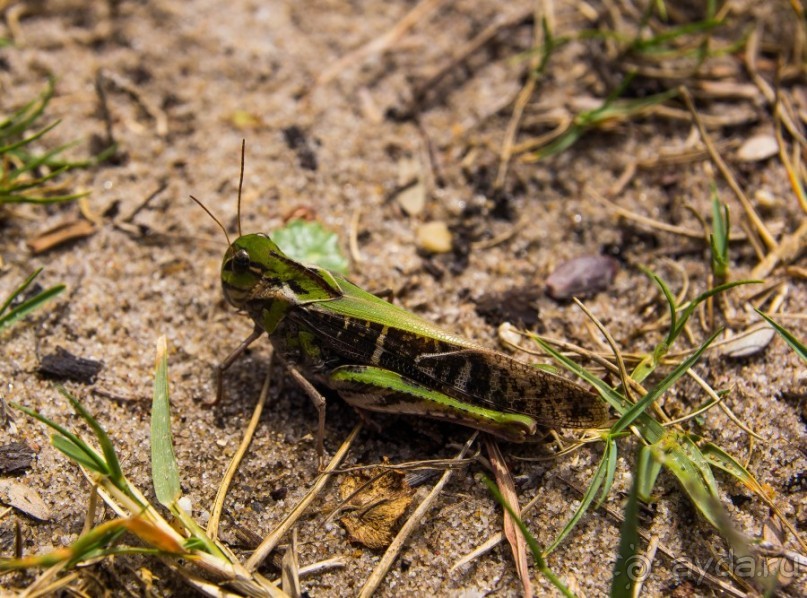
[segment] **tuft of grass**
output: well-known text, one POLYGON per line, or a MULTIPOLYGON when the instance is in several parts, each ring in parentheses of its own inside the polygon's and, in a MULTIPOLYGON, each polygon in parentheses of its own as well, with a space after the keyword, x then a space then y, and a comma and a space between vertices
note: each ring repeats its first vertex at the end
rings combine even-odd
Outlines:
POLYGON ((618 445, 629 434, 637 436, 642 445, 637 464, 633 472, 633 487, 627 504, 620 546, 620 555, 615 566, 612 590, 613 595, 631 595, 636 580, 630 569, 639 561, 636 510, 636 501, 649 499, 660 472, 664 469, 674 476, 699 513, 721 534, 747 546, 749 541, 732 529, 725 509, 719 499, 720 493, 714 473, 715 468, 726 472, 755 494, 778 515, 788 527, 793 530, 774 507, 767 492, 748 470, 724 449, 675 425, 664 424, 649 413, 652 405, 695 365, 720 332, 713 334, 651 387, 646 389, 641 385, 656 370, 670 361, 666 356, 697 306, 712 296, 749 281, 741 281, 722 285, 703 293, 686 305, 678 305, 668 287, 657 275, 648 271, 648 276, 658 284, 669 305, 670 315, 669 332, 648 355, 638 357, 639 365, 628 375, 621 357, 606 330, 590 313, 585 311, 612 344, 621 377, 621 384, 612 386, 551 346, 548 342, 535 335, 528 335, 558 363, 593 386, 605 402, 617 412, 619 419, 602 434, 605 445, 602 458, 580 504, 556 538, 543 553, 544 557, 560 545, 599 496, 598 503, 602 503, 610 491, 616 473, 618 445))
POLYGON ((729 246, 729 236, 730 228, 729 209, 727 204, 720 204, 716 190, 713 186, 712 199, 712 231, 709 236, 711 252, 711 266, 713 274, 717 280, 724 280, 728 277, 729 271, 729 260, 728 256, 729 246))
POLYGON ((6 299, 0 307, 0 333, 48 301, 64 291, 65 286, 60 284, 39 292, 15 305, 15 300, 22 297, 26 290, 34 281, 41 272, 43 268, 39 268, 26 278, 6 299))
MULTIPOLYGON (((51 437, 52 445, 80 467, 86 476, 98 486, 99 494, 117 516, 92 528, 71 545, 44 554, 17 558, 0 558, 0 572, 23 569, 57 567, 61 570, 68 570, 90 560, 124 554, 138 554, 158 557, 200 592, 221 594, 227 585, 226 594, 232 596, 287 596, 281 590, 261 576, 248 571, 228 548, 209 536, 197 522, 180 507, 181 491, 178 466, 174 455, 170 425, 167 360, 167 346, 164 336, 158 340, 152 415, 152 479, 158 499, 174 517, 169 521, 124 475, 111 440, 99 422, 65 389, 57 386, 58 390, 93 433, 98 449, 78 434, 33 410, 15 403, 11 405, 43 423, 54 432, 51 437), (130 537, 137 538, 137 543, 123 543, 130 537), (205 577, 200 577, 199 570, 207 572, 205 577)), ((53 582, 51 572, 47 572, 28 589, 53 582)), ((63 579, 68 584, 69 575, 63 579)))
POLYGON ((648 109, 661 104, 679 94, 677 89, 668 90, 648 97, 635 99, 619 99, 633 79, 633 74, 629 74, 625 79, 603 102, 600 106, 591 110, 581 112, 574 116, 569 125, 553 140, 533 153, 533 160, 540 160, 565 151, 591 131, 606 128, 617 122, 629 120, 636 117, 648 109))
POLYGON ((27 103, 0 121, 0 205, 20 203, 47 204, 65 202, 85 196, 88 192, 68 193, 69 184, 57 179, 63 174, 72 170, 91 166, 108 158, 116 150, 112 146, 90 160, 78 161, 63 160, 60 156, 76 143, 67 144, 42 152, 35 150, 36 142, 42 141, 49 132, 59 125, 59 120, 43 125, 40 121, 54 93, 53 79, 49 79, 46 89, 34 100, 27 103))

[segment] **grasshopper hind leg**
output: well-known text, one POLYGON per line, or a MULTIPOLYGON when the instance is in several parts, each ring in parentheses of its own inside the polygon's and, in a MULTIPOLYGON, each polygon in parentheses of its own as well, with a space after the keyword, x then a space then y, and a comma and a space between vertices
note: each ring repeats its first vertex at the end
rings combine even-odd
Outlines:
POLYGON ((340 366, 329 372, 329 385, 336 390, 348 404, 360 410, 424 416, 434 419, 453 422, 490 433, 506 440, 517 442, 528 440, 536 433, 537 425, 534 419, 525 415, 492 410, 455 399, 443 393, 426 387, 387 369, 371 366, 340 366))

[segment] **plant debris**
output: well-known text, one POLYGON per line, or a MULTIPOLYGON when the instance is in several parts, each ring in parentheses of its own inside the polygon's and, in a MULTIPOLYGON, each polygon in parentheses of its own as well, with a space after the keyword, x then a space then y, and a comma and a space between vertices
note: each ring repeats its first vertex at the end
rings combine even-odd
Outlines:
POLYGON ((57 347, 54 353, 43 356, 38 371, 45 376, 61 380, 70 380, 87 384, 93 383, 96 377, 103 367, 103 362, 79 357, 61 347, 57 347))
POLYGON ((27 241, 27 245, 33 254, 40 254, 64 244, 72 241, 88 237, 96 232, 95 226, 89 221, 82 219, 75 219, 60 224, 54 227, 40 233, 27 241))
POLYGON ((351 541, 361 544, 371 549, 382 549, 389 545, 394 536, 393 531, 399 519, 410 505, 414 491, 406 481, 404 472, 389 471, 379 474, 378 469, 347 476, 342 482, 339 489, 339 496, 347 504, 342 508, 348 508, 352 511, 340 519, 351 541))
POLYGON ((27 471, 30 467, 36 454, 30 446, 22 442, 11 442, 0 446, 0 475, 17 475, 27 471))
POLYGON ((298 125, 293 125, 283 129, 284 139, 288 147, 292 150, 296 152, 300 167, 307 170, 315 171, 319 168, 314 144, 302 129, 298 125))

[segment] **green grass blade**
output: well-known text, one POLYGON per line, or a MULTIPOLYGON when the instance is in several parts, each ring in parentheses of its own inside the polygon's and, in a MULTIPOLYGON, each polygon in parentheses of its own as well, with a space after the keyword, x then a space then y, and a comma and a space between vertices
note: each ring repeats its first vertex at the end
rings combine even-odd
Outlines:
POLYGON ((28 288, 28 287, 42 271, 44 268, 40 267, 27 277, 9 296, 0 308, 0 317, 4 313, 15 299, 28 288))
POLYGON ((54 93, 54 83, 52 78, 49 78, 46 90, 36 99, 29 102, 18 109, 8 118, 0 124, 0 140, 6 139, 20 135, 34 123, 43 113, 54 93))
POLYGON ((663 466, 676 477, 694 505, 711 525, 717 529, 721 529, 721 519, 724 515, 721 503, 717 500, 716 491, 704 478, 701 469, 695 465, 689 455, 680 445, 675 434, 671 430, 663 442, 650 447, 654 452, 654 457, 662 462, 663 466))
MULTIPOLYGON (((620 533, 620 540, 618 556, 614 566, 610 597, 615 598, 632 598, 634 586, 639 579, 638 573, 644 572, 642 557, 639 553, 639 534, 638 530, 639 520, 638 514, 639 508, 639 489, 642 485, 641 470, 638 466, 634 472, 633 482, 628 498, 620 533)), ((648 446, 640 448, 639 461, 643 459, 642 453, 649 452, 648 446)))
MULTIPOLYGON (((33 142, 39 139, 60 124, 60 120, 57 120, 34 133, 17 141, 5 145, 0 147, 0 155, 12 152, 33 142)), ((30 170, 27 166, 27 160, 26 163, 22 168, 16 169, 12 172, 19 172, 22 170, 30 170)))
POLYGON ((106 476, 110 475, 107 467, 99 468, 99 463, 104 463, 102 457, 85 444, 83 446, 76 443, 68 437, 60 434, 52 434, 50 438, 52 445, 70 459, 91 471, 95 471, 106 476), (89 457, 89 451, 94 452, 94 457, 89 457))
MULTIPOLYGON (((0 318, 0 332, 9 327, 57 295, 64 291, 65 286, 60 284, 50 288, 25 301, 11 310, 0 318)), ((11 300, 20 293, 16 291, 12 296, 11 300)), ((11 302, 7 301, 4 308, 11 302)), ((33 279, 29 277, 28 282, 33 279)))
POLYGON ((606 448, 608 452, 608 460, 606 464, 606 473, 604 482, 601 489, 600 495, 594 508, 599 508, 605 501, 614 482, 617 463, 617 446, 613 436, 609 436, 606 442, 606 448))
POLYGON ((668 375, 647 393, 644 397, 631 407, 622 415, 617 423, 611 428, 611 432, 615 434, 623 431, 629 426, 655 401, 695 364, 706 349, 722 331, 722 329, 712 334, 701 346, 697 351, 671 371, 668 375))
MULTIPOLYGON (((671 322, 670 327, 670 331, 665 342, 668 348, 674 339, 672 336, 672 331, 676 328, 677 320, 677 306, 675 297, 665 282, 656 274, 652 271, 646 268, 640 266, 640 270, 653 280, 661 290, 668 304, 671 322)), ((642 379, 633 378, 639 381, 646 379, 646 374, 642 379)))
POLYGON ((546 556, 556 549, 574 528, 585 513, 593 501, 596 494, 608 477, 611 460, 611 455, 616 455, 616 443, 609 437, 606 442, 605 449, 599 465, 596 472, 583 497, 580 504, 571 518, 566 524, 552 544, 545 549, 542 556, 546 556))
POLYGON ((47 205, 67 202, 90 195, 89 191, 64 195, 33 196, 16 194, 6 194, 0 193, 0 204, 20 204, 24 203, 28 204, 47 205))
MULTIPOLYGON (((72 451, 75 447, 83 456, 81 462, 87 464, 87 467, 109 477, 110 471, 104 459, 82 439, 62 426, 40 414, 34 410, 11 401, 10 405, 44 424, 55 431, 64 438, 64 442, 60 440, 60 446, 53 445, 61 451, 61 446, 71 446, 68 450, 72 451)), ((72 452, 64 454, 73 459, 72 452)), ((54 435, 51 439, 57 438, 61 437, 54 435)))
POLYGON ((151 421, 151 442, 152 480, 156 495, 161 504, 167 507, 174 503, 181 495, 181 489, 177 463, 174 452, 170 419, 170 404, 167 371, 167 347, 166 336, 161 336, 157 342, 157 351, 151 421))
POLYGON ((728 473, 753 492, 767 500, 769 496, 762 486, 751 473, 732 456, 725 451, 720 447, 710 442, 699 442, 698 445, 702 453, 705 460, 710 464, 728 473))
POLYGON ((797 354, 803 361, 807 362, 807 349, 804 344, 797 339, 791 332, 783 327, 769 316, 758 309, 754 310, 771 325, 774 329, 797 354))
POLYGON ((716 190, 713 185, 712 196, 712 233, 710 234, 711 260, 711 265, 714 276, 719 280, 724 280, 728 274, 729 268, 729 261, 728 257, 729 247, 730 221, 728 204, 723 204, 721 210, 721 205, 717 196, 716 190))
POLYGON ((121 467, 111 440, 105 431, 95 418, 83 406, 80 402, 61 385, 57 385, 56 388, 71 404, 76 412, 81 416, 93 431, 100 446, 107 466, 109 470, 109 476, 112 482, 120 489, 126 490, 127 486, 121 467))
POLYGON ((513 520, 521 531, 534 558, 536 565, 539 570, 547 579, 552 584, 565 596, 572 598, 574 595, 566 586, 561 579, 554 574, 548 567, 542 553, 541 549, 533 535, 529 531, 523 521, 517 515, 504 498, 494 482, 485 476, 483 476, 483 480, 490 491, 503 508, 507 510, 513 520))
POLYGON ((639 452, 639 457, 636 470, 640 472, 637 478, 638 482, 637 487, 638 498, 643 501, 648 502, 652 499, 652 490, 661 470, 662 464, 657 460, 653 458, 652 451, 644 450, 639 452))
POLYGON ((41 178, 47 180, 65 172, 73 168, 81 167, 84 163, 56 160, 55 157, 66 150, 77 145, 79 142, 71 142, 58 147, 36 157, 26 155, 22 166, 9 172, 7 178, 12 180, 23 174, 35 171, 41 167, 45 166, 55 171, 41 178))

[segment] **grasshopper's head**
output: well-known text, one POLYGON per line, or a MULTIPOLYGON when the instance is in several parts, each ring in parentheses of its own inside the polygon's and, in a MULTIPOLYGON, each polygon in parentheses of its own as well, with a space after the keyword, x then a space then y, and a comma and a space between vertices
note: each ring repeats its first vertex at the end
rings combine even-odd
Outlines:
POLYGON ((242 309, 250 299, 254 299, 259 288, 283 279, 282 272, 288 269, 285 265, 289 260, 272 240, 265 234, 248 234, 239 237, 230 245, 223 258, 221 273, 223 292, 228 302, 237 308, 242 309))
POLYGON ((250 306, 265 309, 271 302, 279 301, 287 305, 298 305, 311 302, 332 299, 342 293, 331 273, 321 269, 307 266, 290 258, 266 234, 248 234, 239 237, 230 245, 223 259, 221 273, 223 291, 226 299, 236 308, 249 310, 250 306))

